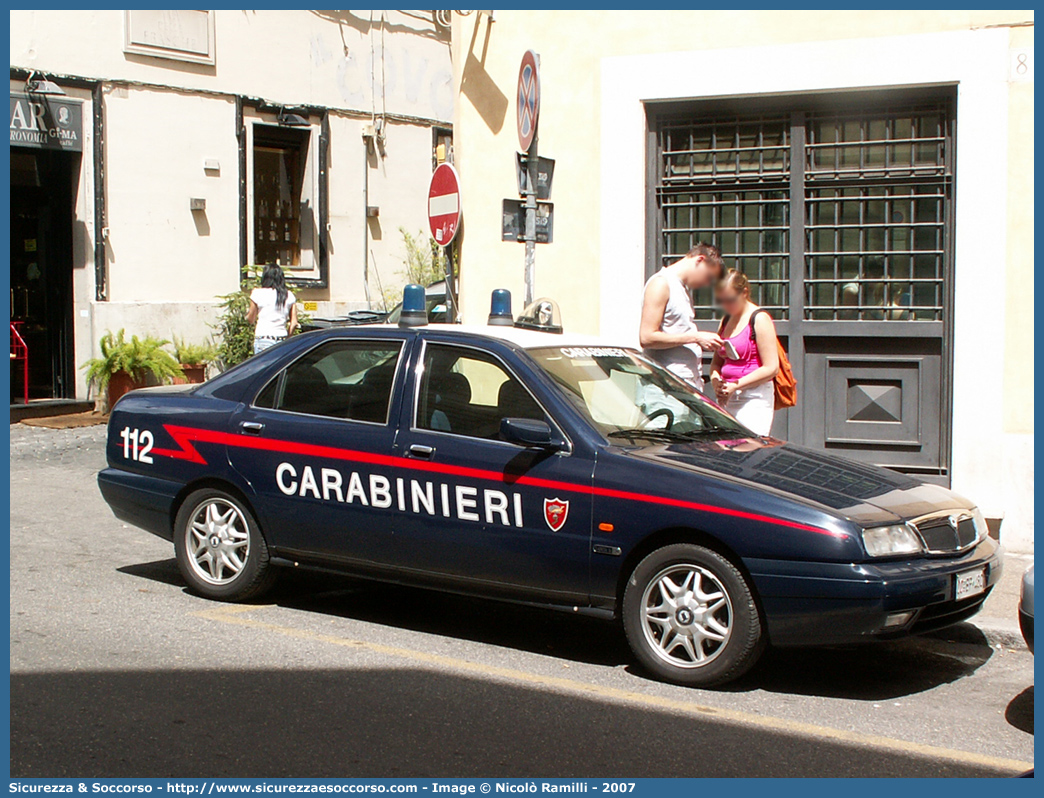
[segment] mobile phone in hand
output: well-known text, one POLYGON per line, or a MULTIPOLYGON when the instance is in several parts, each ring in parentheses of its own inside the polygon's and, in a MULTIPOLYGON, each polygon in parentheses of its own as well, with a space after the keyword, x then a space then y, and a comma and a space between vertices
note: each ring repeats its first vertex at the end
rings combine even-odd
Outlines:
POLYGON ((725 357, 730 360, 740 360, 739 355, 734 345, 728 339, 723 342, 722 352, 725 357))

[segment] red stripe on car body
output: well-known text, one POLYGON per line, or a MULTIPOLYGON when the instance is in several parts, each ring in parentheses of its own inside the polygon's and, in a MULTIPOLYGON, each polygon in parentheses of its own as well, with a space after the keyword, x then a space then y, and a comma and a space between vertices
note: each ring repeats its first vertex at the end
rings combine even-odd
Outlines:
POLYGON ((152 448, 153 454, 205 465, 206 461, 195 447, 195 443, 212 443, 243 448, 292 454, 433 473, 482 480, 571 492, 608 498, 657 504, 722 515, 839 537, 848 537, 845 533, 749 512, 667 497, 524 476, 511 480, 504 473, 490 470, 412 460, 406 458, 327 446, 274 439, 257 438, 213 430, 186 427, 164 424, 165 429, 180 449, 152 448))

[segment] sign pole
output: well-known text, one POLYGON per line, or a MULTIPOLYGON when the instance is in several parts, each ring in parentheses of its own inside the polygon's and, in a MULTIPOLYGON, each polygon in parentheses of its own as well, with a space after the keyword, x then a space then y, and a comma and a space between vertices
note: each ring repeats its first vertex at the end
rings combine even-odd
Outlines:
POLYGON ((516 107, 516 120, 520 151, 524 154, 527 179, 524 192, 525 222, 525 264, 524 271, 525 293, 525 306, 529 305, 534 299, 537 196, 538 165, 537 148, 537 130, 540 100, 539 56, 530 49, 523 54, 520 66, 517 86, 516 107))
POLYGON ((448 245, 442 249, 445 260, 445 267, 447 306, 447 317, 448 323, 456 323, 457 319, 456 304, 456 293, 455 280, 453 272, 452 251, 452 246, 448 245))
POLYGON ((525 264, 524 268, 525 294, 524 307, 534 302, 535 276, 536 227, 537 197, 538 162, 537 153, 537 140, 535 136, 526 158, 527 185, 525 195, 525 264))
POLYGON ((436 244, 440 247, 445 260, 444 267, 446 278, 447 300, 447 314, 451 323, 455 323, 457 305, 451 255, 452 244, 459 230, 461 218, 460 181, 454 167, 447 163, 441 163, 436 168, 432 175, 428 193, 428 218, 431 235, 436 244))

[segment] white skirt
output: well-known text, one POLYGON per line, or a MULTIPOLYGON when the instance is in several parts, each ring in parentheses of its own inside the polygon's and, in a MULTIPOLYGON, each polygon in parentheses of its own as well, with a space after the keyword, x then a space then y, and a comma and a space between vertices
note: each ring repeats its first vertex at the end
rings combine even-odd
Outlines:
POLYGON ((741 423, 758 435, 769 435, 773 420, 775 396, 773 380, 757 386, 736 391, 728 400, 724 408, 741 423))

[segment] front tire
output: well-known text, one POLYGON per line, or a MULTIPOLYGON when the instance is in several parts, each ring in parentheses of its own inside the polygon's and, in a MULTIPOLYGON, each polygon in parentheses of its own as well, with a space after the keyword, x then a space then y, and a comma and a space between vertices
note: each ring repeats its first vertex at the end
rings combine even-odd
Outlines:
POLYGON ((752 667, 762 652, 765 643, 760 616, 752 591, 742 573, 728 560, 712 550, 692 544, 673 544, 654 551, 639 563, 628 580, 623 597, 623 623, 629 646, 642 665, 660 679, 687 686, 712 687, 736 679, 752 667))
POLYGON ((244 601, 258 596, 271 587, 276 577, 275 568, 271 566, 266 543, 250 510, 241 500, 227 492, 213 487, 192 492, 182 504, 175 519, 174 532, 175 555, 179 569, 191 589, 208 598, 225 601, 244 601))

